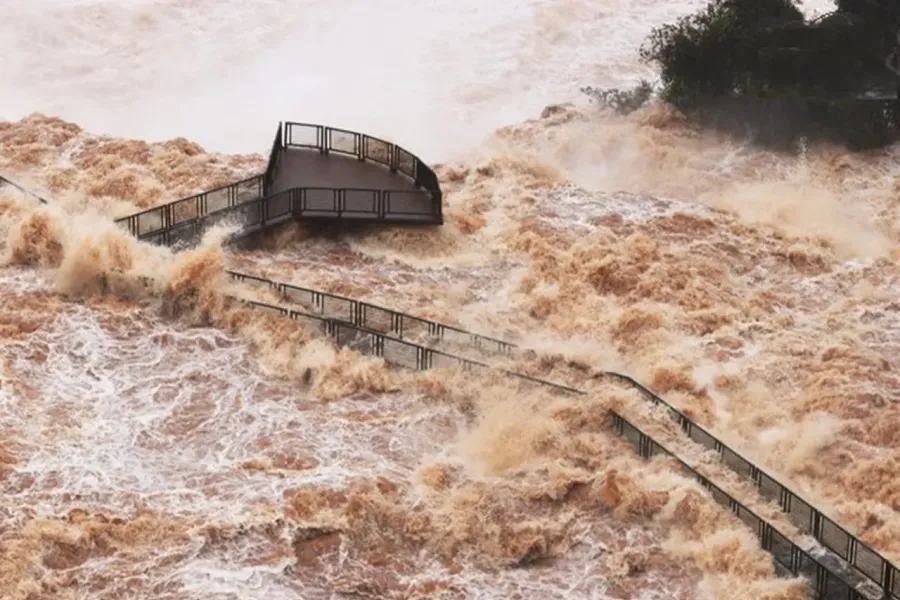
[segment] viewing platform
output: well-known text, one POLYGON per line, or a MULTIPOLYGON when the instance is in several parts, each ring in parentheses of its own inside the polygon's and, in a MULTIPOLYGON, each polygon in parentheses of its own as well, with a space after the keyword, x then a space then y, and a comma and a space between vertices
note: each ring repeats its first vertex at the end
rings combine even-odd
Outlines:
POLYGON ((233 237, 239 238, 294 220, 358 221, 428 225, 442 225, 442 193, 436 176, 431 168, 410 152, 395 144, 360 133, 314 124, 286 122, 279 124, 271 149, 266 171, 250 178, 121 218, 116 221, 140 239, 163 245, 190 245, 199 241, 205 231, 219 223, 235 223, 239 228, 233 237))

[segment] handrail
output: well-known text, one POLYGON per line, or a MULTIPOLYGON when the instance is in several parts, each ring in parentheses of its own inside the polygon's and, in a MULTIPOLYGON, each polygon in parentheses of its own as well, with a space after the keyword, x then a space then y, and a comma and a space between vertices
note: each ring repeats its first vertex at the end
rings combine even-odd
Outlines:
MULTIPOLYGON (((827 599, 867 600, 867 596, 848 583, 841 574, 797 545, 767 521, 716 485, 712 481, 629 421, 615 410, 609 410, 611 425, 616 433, 627 440, 642 458, 649 459, 658 455, 664 455, 678 462, 679 466, 709 491, 713 499, 738 517, 756 533, 761 547, 772 555, 777 567, 792 575, 805 577, 812 588, 812 598, 827 599)), ((334 339, 337 345, 350 347, 367 354, 377 356, 394 365, 422 371, 437 367, 458 367, 464 371, 495 370, 489 365, 440 351, 364 328, 343 320, 331 318, 257 301, 239 300, 246 306, 279 316, 316 323, 325 334, 334 339), (404 348, 410 360, 404 361, 404 348)), ((505 374, 521 380, 571 394, 583 396, 586 392, 556 383, 511 371, 501 370, 505 374)))
POLYGON ((12 187, 16 189, 24 195, 32 197, 37 200, 42 204, 48 204, 48 201, 39 195, 17 184, 11 180, 1 175, 0 176, 0 187, 4 186, 8 186, 12 187))
MULTIPOLYGON (((900 570, 879 553, 765 471, 745 458, 675 407, 628 375, 610 371, 604 371, 597 374, 626 384, 637 390, 655 405, 662 405, 691 440, 717 453, 721 461, 738 474, 751 480, 763 496, 778 503, 794 524, 812 536, 857 571, 884 590, 884 598, 900 599, 900 570)), ((446 339, 446 331, 458 332, 472 346, 490 353, 508 355, 519 346, 513 344, 350 298, 228 270, 229 276, 235 280, 260 284, 271 288, 287 299, 297 301, 295 293, 309 294, 309 301, 321 314, 322 319, 327 312, 340 315, 342 319, 356 327, 377 332, 381 335, 387 333, 396 334, 401 340, 412 332, 419 335, 424 334, 440 339, 446 339), (326 299, 335 301, 342 307, 335 312, 327 310, 326 299)))
MULTIPOLYGON (((473 346, 477 348, 493 344, 498 348, 495 353, 508 354, 517 347, 515 344, 488 336, 473 333, 457 327, 403 313, 377 305, 354 299, 349 297, 286 283, 271 280, 244 273, 229 270, 225 272, 234 279, 241 281, 253 281, 267 285, 273 285, 280 291, 288 290, 308 293, 315 303, 315 297, 327 297, 353 304, 358 312, 352 316, 351 322, 361 327, 367 320, 366 310, 371 309, 387 312, 400 318, 391 320, 392 327, 397 328, 390 330, 396 333, 400 339, 404 339, 404 335, 408 334, 409 328, 404 327, 404 320, 412 320, 425 325, 428 334, 434 337, 443 338, 447 332, 458 333, 471 338, 473 346)), ((321 306, 321 301, 316 302, 321 306)))
MULTIPOLYGON (((431 215, 441 215, 442 193, 437 177, 432 169, 415 155, 395 144, 364 134, 323 125, 294 122, 283 122, 278 125, 265 172, 250 177, 246 179, 134 213, 114 220, 139 238, 164 239, 168 237, 164 232, 169 229, 207 216, 224 209, 250 205, 257 200, 265 200, 275 195, 270 192, 283 152, 290 148, 305 148, 317 150, 325 154, 333 152, 353 156, 362 161, 368 161, 388 167, 392 172, 403 174, 431 196, 431 215), (313 132, 316 140, 305 143, 298 140, 304 130, 313 132)), ((296 187, 278 193, 285 193, 294 190, 333 190, 336 197, 349 191, 363 191, 379 195, 377 210, 348 212, 371 212, 383 219, 390 215, 408 214, 389 209, 390 196, 412 193, 403 189, 377 189, 306 187, 296 187), (386 203, 388 208, 379 208, 386 203)))
MULTIPOLYGON (((139 239, 167 245, 196 242, 206 230, 237 215, 241 219, 243 228, 232 236, 231 241, 295 217, 341 217, 348 215, 379 221, 391 217, 395 219, 406 218, 425 223, 436 223, 440 221, 439 213, 403 210, 402 203, 398 209, 394 201, 411 192, 404 190, 381 190, 358 188, 295 187, 268 196, 252 191, 253 185, 262 190, 262 175, 238 183, 248 186, 250 199, 237 203, 239 196, 229 185, 216 191, 222 192, 218 198, 223 207, 212 209, 209 192, 132 215, 116 221, 139 239)), ((427 207, 433 211, 434 205, 427 207)))
POLYGON ((284 123, 282 143, 283 149, 292 147, 316 149, 325 154, 332 152, 353 156, 362 161, 370 161, 387 167, 394 173, 402 173, 415 182, 417 186, 431 193, 433 200, 440 206, 442 195, 437 176, 431 168, 415 155, 398 145, 379 138, 356 132, 318 124, 288 121, 284 123), (315 141, 296 141, 304 130, 314 134, 315 141))
POLYGON ((223 202, 226 208, 235 207, 252 202, 264 197, 264 186, 265 174, 258 174, 242 180, 138 212, 115 220, 115 223, 122 225, 138 238, 150 236, 185 222, 200 218, 222 209, 215 206, 223 202), (141 226, 145 222, 159 226, 148 230, 141 226))

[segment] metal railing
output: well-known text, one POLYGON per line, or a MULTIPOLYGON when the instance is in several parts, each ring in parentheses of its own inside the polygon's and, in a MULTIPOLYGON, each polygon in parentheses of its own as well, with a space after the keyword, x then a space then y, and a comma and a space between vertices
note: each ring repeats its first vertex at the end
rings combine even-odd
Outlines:
POLYGON ((284 147, 283 144, 283 124, 279 123, 273 142, 269 157, 265 174, 266 190, 273 184, 276 172, 279 165, 284 147))
MULTIPOLYGON (((772 555, 780 574, 806 577, 809 583, 809 597, 819 600, 864 600, 871 597, 856 590, 840 572, 840 566, 829 565, 815 557, 790 540, 787 536, 722 489, 615 411, 610 411, 611 424, 614 431, 628 441, 641 457, 648 459, 662 454, 676 461, 684 472, 694 478, 708 491, 716 502, 734 514, 756 534, 761 547, 772 555)), ((332 312, 324 309, 324 302, 332 295, 319 292, 323 314, 312 314, 262 302, 243 300, 244 305, 277 316, 290 318, 318 328, 325 334, 334 339, 337 345, 351 348, 363 354, 380 357, 390 364, 421 371, 436 368, 458 368, 464 371, 486 373, 497 370, 488 365, 384 334, 345 321, 340 317, 365 314, 359 303, 336 311, 337 319, 322 315, 332 312)), ((523 382, 582 397, 586 392, 553 382, 510 371, 501 371, 523 382)), ((259 278, 249 278, 233 272, 231 277, 245 281, 266 282, 277 288, 280 284, 259 278)))
POLYGON ((614 431, 626 438, 639 455, 646 459, 661 455, 677 462, 683 471, 698 481, 718 504, 736 516, 750 528, 756 535, 761 547, 772 555, 776 566, 781 574, 804 577, 809 583, 807 597, 816 600, 860 600, 871 597, 857 590, 842 577, 836 568, 829 566, 793 542, 776 528, 663 446, 617 413, 610 411, 614 431))
POLYGON ((116 221, 140 239, 157 237, 166 230, 181 225, 230 209, 245 205, 264 198, 264 175, 257 175, 240 181, 127 216, 116 221))
POLYGON ((291 213, 296 217, 315 217, 320 216, 330 218, 336 215, 340 218, 347 216, 376 219, 411 217, 439 217, 432 205, 418 210, 415 202, 404 202, 406 196, 416 192, 351 188, 301 187, 282 191, 267 198, 271 214, 286 214, 291 213))
POLYGON ((281 294, 288 300, 304 306, 307 311, 318 316, 346 321, 358 326, 394 336, 401 339, 421 342, 429 338, 476 348, 490 354, 510 355, 516 346, 500 339, 472 333, 463 329, 414 316, 362 301, 313 289, 275 281, 235 271, 226 271, 232 279, 260 287, 268 287, 281 294))
MULTIPOLYGON (((900 576, 898 568, 876 551, 762 469, 745 458, 673 406, 628 375, 606 371, 597 374, 625 384, 639 391, 655 405, 663 406, 690 439, 706 449, 714 451, 725 465, 754 484, 762 496, 775 502, 798 528, 809 534, 848 565, 883 591, 883 598, 900 599, 900 576)), ((344 322, 360 330, 391 339, 425 348, 416 364, 403 364, 412 368, 427 368, 437 355, 438 364, 446 364, 448 354, 410 341, 429 338, 478 349, 489 354, 509 355, 519 348, 514 344, 346 297, 231 271, 229 275, 235 280, 272 289, 289 301, 304 306, 307 315, 344 322)), ((458 367, 470 370, 486 364, 454 356, 458 367)), ((566 389, 584 393, 573 388, 566 389)))
POLYGON ((418 187, 430 193, 439 211, 442 200, 442 192, 436 175, 432 169, 415 155, 396 144, 361 133, 322 125, 296 122, 284 122, 283 148, 299 148, 316 149, 325 154, 332 152, 355 157, 359 160, 373 162, 388 168, 393 172, 403 174, 415 182, 418 187))
POLYGON ((35 200, 42 204, 48 204, 48 201, 39 195, 21 186, 9 179, 0 175, 0 188, 7 186, 12 187, 25 196, 35 200))
POLYGON ((404 192, 348 188, 332 188, 310 187, 289 189, 269 196, 240 201, 240 186, 248 186, 243 190, 251 197, 258 194, 252 190, 252 185, 262 185, 262 176, 222 188, 127 217, 119 221, 139 239, 157 244, 173 246, 190 245, 199 241, 204 232, 217 225, 230 222, 238 225, 239 229, 228 241, 232 241, 260 230, 296 218, 351 218, 377 221, 389 219, 393 222, 407 219, 419 223, 438 223, 441 216, 432 212, 428 206, 428 213, 416 209, 416 203, 403 203, 404 192))
POLYGON ((289 215, 295 218, 347 218, 420 222, 430 224, 442 224, 442 193, 434 171, 415 156, 397 145, 360 133, 319 125, 287 122, 279 124, 270 151, 267 167, 264 173, 218 188, 200 193, 118 219, 117 223, 142 240, 168 245, 185 244, 198 240, 204 231, 221 222, 231 220, 249 229, 247 233, 281 222, 289 215), (380 164, 413 180, 422 191, 402 190, 382 190, 355 188, 298 187, 270 194, 284 151, 290 147, 316 149, 323 153, 339 153, 380 164), (432 197, 428 210, 417 209, 421 196, 423 190, 432 197))

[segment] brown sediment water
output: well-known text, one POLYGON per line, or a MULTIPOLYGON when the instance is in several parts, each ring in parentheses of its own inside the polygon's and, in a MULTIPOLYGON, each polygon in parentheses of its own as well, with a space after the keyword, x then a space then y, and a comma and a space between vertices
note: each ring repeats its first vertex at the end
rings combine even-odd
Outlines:
POLYGON ((602 116, 567 107, 497 133, 492 149, 467 162, 438 168, 448 193, 448 225, 427 244, 419 234, 399 230, 344 235, 339 239, 309 238, 306 230, 285 239, 279 253, 246 252, 229 262, 237 269, 378 302, 608 369, 629 372, 759 463, 894 560, 898 558, 896 470, 900 449, 893 433, 897 415, 896 380, 896 201, 894 148, 860 155, 826 146, 806 148, 796 157, 755 150, 696 130, 665 107, 653 107, 626 118, 602 116), (339 266, 325 271, 315 268, 323 259, 339 266))
MULTIPOLYGON (((611 192, 580 178, 566 147, 599 128, 658 138, 654 169, 663 170, 681 146, 699 162, 702 148, 715 143, 655 108, 625 119, 566 109, 500 132, 481 157, 437 167, 447 194, 448 224, 439 230, 316 231, 295 225, 274 235, 258 250, 225 251, 215 231, 197 249, 179 254, 136 242, 109 221, 119 214, 99 192, 95 207, 88 188, 45 207, 11 196, 3 203, 4 273, 3 581, 21 599, 45 592, 74 598, 89 587, 101 598, 133 593, 202 598, 221 593, 322 596, 338 591, 389 597, 558 594, 666 597, 721 597, 739 588, 752 598, 800 598, 802 583, 778 579, 752 533, 662 460, 644 463, 606 428, 606 410, 633 406, 649 428, 655 423, 623 390, 597 386, 586 402, 524 391, 501 381, 468 381, 447 373, 406 374, 332 345, 301 325, 248 312, 226 298, 226 266, 354 296, 515 341, 542 353, 632 373, 704 425, 769 468, 889 556, 897 556, 891 475, 896 447, 884 425, 891 411, 890 304, 893 232, 865 222, 868 214, 890 215, 887 197, 839 205, 849 216, 822 220, 814 233, 782 221, 784 212, 803 214, 803 193, 797 192, 772 219, 728 207, 730 190, 766 187, 756 176, 798 160, 746 152, 746 163, 770 161, 769 168, 735 165, 733 179, 690 190, 700 201, 675 200, 690 177, 647 183, 639 193, 611 192), (862 227, 868 241, 860 247, 844 228, 862 227), (145 274, 155 277, 155 288, 137 284, 145 274), (111 294, 108 276, 124 271, 111 294)), ((806 186, 838 195, 842 182, 816 176, 818 161, 853 163, 856 157, 810 148, 801 160, 806 186)), ((38 127, 37 138, 71 125, 34 117, 5 126, 6 133, 38 127)), ((50 189, 48 170, 18 171, 39 189, 50 189)), ((573 378, 562 363, 547 370, 543 372, 573 378)), ((777 510, 755 506, 777 524, 777 510)))
MULTIPOLYGON (((592 379, 569 362, 632 374, 897 563, 900 559, 897 409, 897 149, 856 154, 819 144, 790 155, 768 152, 698 130, 674 110, 656 104, 624 118, 575 105, 539 110, 585 83, 619 85, 652 72, 636 60, 635 43, 651 26, 695 9, 705 1, 529 0, 495 7, 466 0, 366 4, 348 0, 287 10, 279 0, 263 0, 241 8, 234 3, 23 3, 4 12, 14 26, 1 31, 4 116, 46 112, 0 123, 0 171, 54 201, 43 207, 7 188, 0 191, 0 599, 152 598, 201 600, 359 597, 418 598, 800 599, 804 583, 778 578, 753 533, 660 458, 646 463, 608 429, 607 410, 619 410, 785 532, 795 534, 784 515, 694 446, 633 393, 592 379), (224 230, 213 231, 197 249, 180 254, 134 241, 112 219, 262 171, 271 127, 278 118, 311 119, 388 138, 433 161, 445 192, 445 226, 433 229, 284 227, 253 249, 223 249, 224 230), (511 381, 436 371, 410 374, 334 346, 311 328, 244 309, 226 295, 235 291, 226 268, 339 293, 515 342, 539 354, 513 363, 520 370, 587 389, 586 400, 519 388, 511 381)), ((816 0, 805 7, 825 11, 832 3, 816 0)))
MULTIPOLYGON (((339 592, 392 597, 554 597, 566 593, 585 596, 800 598, 803 582, 780 579, 752 533, 662 460, 645 463, 607 429, 606 410, 631 402, 620 390, 597 388, 586 402, 527 392, 502 381, 469 381, 448 373, 405 374, 331 345, 302 325, 249 312, 227 299, 226 265, 362 297, 534 345, 552 356, 573 340, 562 354, 636 371, 715 429, 718 407, 687 365, 724 362, 702 338, 739 323, 744 309, 721 283, 725 268, 691 250, 693 235, 710 244, 715 232, 766 255, 793 238, 719 210, 648 196, 592 192, 568 183, 564 166, 504 150, 500 154, 438 169, 448 193, 448 226, 429 232, 400 229, 327 235, 297 228, 279 232, 262 251, 225 251, 217 230, 196 249, 178 254, 132 240, 108 219, 119 214, 102 192, 83 187, 46 207, 10 195, 3 203, 4 395, 2 579, 12 598, 79 597, 89 588, 98 599, 130 594, 199 599, 224 594, 320 597, 339 592), (153 276, 155 286, 138 284, 141 276, 153 276)), ((73 127, 58 120, 34 117, 4 127, 11 136, 35 127, 34 138, 73 127)), ((18 170, 36 189, 50 189, 51 169, 18 170)), ((171 157, 172 173, 197 162, 199 154, 171 157)), ((553 120, 526 124, 522 128, 561 127, 553 120)), ((15 163, 14 146, 6 146, 5 160, 15 163)), ((114 140, 110 147, 129 148, 133 142, 114 140)))

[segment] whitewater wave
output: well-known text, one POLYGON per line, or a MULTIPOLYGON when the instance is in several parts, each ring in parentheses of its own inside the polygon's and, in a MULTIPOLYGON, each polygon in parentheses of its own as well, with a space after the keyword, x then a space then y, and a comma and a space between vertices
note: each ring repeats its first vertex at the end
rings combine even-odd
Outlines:
MULTIPOLYGON (((0 389, 0 587, 14 600, 97 598, 330 597, 335 594, 412 597, 802 598, 803 581, 780 579, 752 533, 662 459, 644 463, 605 427, 608 408, 621 408, 704 467, 717 470, 628 393, 588 382, 568 361, 632 374, 897 562, 900 557, 897 409, 897 148, 856 155, 827 145, 801 148, 796 155, 773 154, 696 129, 671 108, 653 105, 626 118, 568 104, 511 127, 551 102, 576 100, 579 85, 627 85, 653 72, 633 52, 649 26, 685 14, 704 3, 537 1, 489 10, 481 3, 307 3, 288 12, 276 0, 256 4, 59 2, 43 0, 10 8, 2 33, 3 115, 23 120, 0 122, 0 171, 54 201, 46 207, 6 188, 0 191, 2 383, 0 389), (252 175, 265 167, 263 155, 212 152, 256 149, 279 117, 331 123, 398 141, 439 164, 447 225, 429 232, 406 229, 320 231, 295 223, 251 249, 223 249, 227 229, 216 229, 196 249, 183 253, 139 243, 113 224, 111 219, 252 175), (235 269, 363 299, 520 343, 538 352, 517 368, 591 389, 590 401, 576 401, 450 373, 404 373, 329 343, 307 326, 245 310, 225 269, 235 269)), ((783 514, 716 470, 727 489, 793 535, 783 514)), ((820 12, 832 4, 823 0, 805 7, 820 12)))
MULTIPOLYGON (((893 277, 891 260, 858 256, 849 262, 825 230, 810 237, 721 208, 654 196, 597 191, 567 183, 566 128, 601 123, 692 136, 639 115, 625 121, 571 110, 498 133, 503 152, 437 168, 447 191, 448 225, 435 234, 402 229, 317 236, 307 230, 281 232, 266 251, 223 251, 224 230, 215 231, 195 250, 180 253, 139 243, 110 222, 117 213, 100 192, 42 207, 11 196, 2 203, 6 262, 40 271, 7 270, 24 319, 9 326, 7 380, 17 382, 10 406, 27 402, 54 423, 39 437, 18 417, 4 460, 17 496, 44 508, 41 520, 11 508, 15 561, 3 567, 8 582, 24 594, 64 567, 92 580, 147 567, 155 552, 179 556, 154 579, 199 596, 198 569, 214 570, 217 589, 296 590, 298 569, 313 589, 372 590, 383 595, 485 589, 501 595, 517 588, 507 567, 552 561, 556 573, 582 571, 586 561, 597 569, 575 591, 585 595, 652 588, 663 597, 717 596, 740 587, 751 597, 800 598, 800 582, 779 580, 751 535, 662 462, 643 464, 603 429, 605 409, 624 401, 619 393, 597 390, 594 401, 579 404, 435 373, 406 375, 328 344, 302 325, 252 314, 228 299, 227 267, 235 267, 361 297, 526 343, 543 353, 633 372, 695 418, 782 475, 891 556, 897 523, 883 518, 891 508, 890 463, 870 462, 898 450, 890 438, 871 437, 893 404, 867 396, 891 375, 877 348, 849 318, 841 324, 845 347, 796 353, 797 345, 833 339, 839 316, 879 300, 873 289, 893 277), (881 486, 847 488, 847 462, 866 457, 867 482, 876 464, 886 475, 881 486), (541 159, 527 139, 556 132, 562 158, 541 159), (174 537, 145 541, 125 531, 144 524, 146 518, 174 537), (833 305, 825 293, 850 287, 865 294, 833 305), (109 430, 123 409, 132 413, 136 430, 109 430), (333 572, 341 555, 354 557, 349 577, 333 572), (846 399, 855 388, 869 403, 866 411, 846 399), (182 481, 173 493, 160 490, 162 482, 182 481), (132 556, 111 566, 101 556, 132 556), (497 584, 485 585, 484 572, 497 573, 497 584), (34 365, 54 365, 49 374, 38 375, 34 365), (152 395, 131 383, 141 377, 152 395)), ((531 566, 528 579, 550 596, 560 590, 531 566)), ((32 118, 6 128, 60 128, 60 121, 32 118)), ((47 172, 32 171, 31 181, 46 186, 47 172)), ((123 589, 109 583, 103 590, 111 597, 123 589)))

